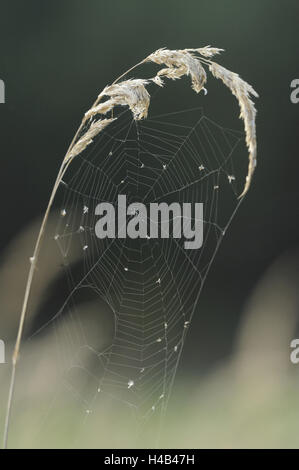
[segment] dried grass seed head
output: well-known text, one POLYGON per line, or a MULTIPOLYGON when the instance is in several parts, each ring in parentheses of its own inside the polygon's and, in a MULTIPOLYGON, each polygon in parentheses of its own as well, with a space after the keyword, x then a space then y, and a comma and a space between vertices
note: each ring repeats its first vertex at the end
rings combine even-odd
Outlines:
POLYGON ((112 122, 116 119, 112 118, 110 119, 105 119, 96 121, 91 123, 88 129, 79 140, 75 143, 70 152, 66 155, 65 162, 72 158, 78 155, 86 149, 86 147, 92 143, 94 138, 105 128, 112 122))
POLYGON ((180 78, 185 75, 191 76, 192 88, 198 93, 203 89, 207 79, 206 73, 199 59, 187 50, 177 50, 159 49, 147 57, 146 60, 161 65, 166 65, 166 68, 161 69, 156 76, 164 76, 170 79, 175 80, 180 78))

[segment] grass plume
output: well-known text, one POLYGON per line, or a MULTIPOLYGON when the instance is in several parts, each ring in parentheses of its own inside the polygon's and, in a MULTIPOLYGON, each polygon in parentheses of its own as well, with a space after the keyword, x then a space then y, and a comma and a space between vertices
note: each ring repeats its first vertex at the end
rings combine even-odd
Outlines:
POLYGON ((258 96, 251 86, 243 80, 237 74, 226 69, 210 59, 224 50, 206 45, 202 48, 177 50, 159 49, 148 56, 119 77, 110 85, 104 88, 94 103, 86 113, 63 159, 54 184, 35 245, 34 251, 31 258, 19 323, 17 337, 12 359, 12 367, 6 413, 4 432, 4 448, 7 448, 11 411, 15 385, 16 371, 32 283, 36 269, 42 241, 50 211, 58 188, 71 162, 92 143, 94 138, 114 120, 118 118, 114 111, 117 106, 128 106, 132 113, 135 120, 146 119, 150 103, 150 95, 146 88, 151 83, 163 88, 165 79, 177 80, 184 76, 190 76, 192 89, 197 93, 203 90, 208 78, 206 68, 215 77, 224 83, 238 100, 245 129, 246 141, 249 152, 249 163, 245 186, 240 197, 245 195, 250 186, 256 163, 256 133, 255 122, 256 112, 254 104, 249 96, 258 96), (147 79, 134 79, 120 80, 140 65, 151 62, 163 66, 154 77, 147 79), (111 117, 102 120, 101 116, 111 113, 111 117))

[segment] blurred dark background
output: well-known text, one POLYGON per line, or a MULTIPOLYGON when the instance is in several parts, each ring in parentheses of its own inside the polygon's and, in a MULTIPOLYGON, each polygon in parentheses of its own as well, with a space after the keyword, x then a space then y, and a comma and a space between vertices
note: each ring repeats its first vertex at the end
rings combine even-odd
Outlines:
MULTIPOLYGON (((0 77, 6 84, 6 103, 0 105, 1 205, 1 220, 0 245, 2 260, 13 238, 42 213, 45 208, 54 179, 62 158, 83 114, 103 87, 111 82, 122 72, 159 47, 176 48, 199 47, 209 44, 227 50, 217 61, 226 67, 238 73, 258 91, 260 97, 257 101, 258 165, 252 186, 221 246, 208 278, 184 351, 180 371, 192 374, 209 369, 231 354, 243 311, 252 291, 271 264, 279 257, 287 253, 296 254, 299 244, 298 199, 299 192, 298 123, 299 106, 290 102, 290 82, 299 77, 298 60, 299 45, 298 28, 299 4, 297 0, 189 0, 185 1, 101 0, 36 0, 16 1, 0 0, 0 77)), ((206 106, 201 96, 195 96, 199 106, 203 105, 206 114, 222 125, 242 130, 242 123, 236 119, 238 108, 232 97, 232 109, 211 98, 206 106)), ((183 98, 178 97, 180 107, 184 107, 183 98)))

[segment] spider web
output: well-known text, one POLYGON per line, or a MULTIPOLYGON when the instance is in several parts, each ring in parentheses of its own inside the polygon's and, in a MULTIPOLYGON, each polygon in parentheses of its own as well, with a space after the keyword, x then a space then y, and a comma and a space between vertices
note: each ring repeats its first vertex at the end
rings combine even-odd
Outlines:
POLYGON ((228 226, 240 203, 238 198, 243 186, 245 173, 240 170, 240 143, 244 138, 243 133, 221 127, 206 116, 201 108, 151 116, 143 121, 134 121, 129 110, 122 111, 116 120, 99 135, 91 146, 75 159, 63 179, 58 197, 61 201, 59 221, 51 239, 61 260, 61 276, 58 283, 66 288, 63 303, 46 314, 34 328, 34 337, 44 334, 50 327, 55 329, 57 341, 57 357, 64 384, 86 418, 107 403, 126 408, 138 435, 150 420, 159 423, 165 414, 179 361, 204 282, 214 257, 228 226), (94 228, 98 218, 95 214, 95 207, 101 202, 109 202, 116 207, 119 194, 127 195, 127 204, 138 201, 147 205, 153 202, 203 203, 203 246, 199 249, 185 250, 184 239, 166 238, 132 238, 97 239, 94 228))

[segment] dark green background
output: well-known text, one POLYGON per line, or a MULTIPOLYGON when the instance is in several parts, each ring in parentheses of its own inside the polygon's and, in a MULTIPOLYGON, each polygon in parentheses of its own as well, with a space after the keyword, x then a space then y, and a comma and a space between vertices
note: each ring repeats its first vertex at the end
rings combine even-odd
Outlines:
MULTIPOLYGON (((3 255, 12 237, 44 210, 60 161, 84 113, 101 89, 129 67, 156 49, 165 46, 169 48, 199 47, 209 44, 226 49, 219 62, 239 74, 255 87, 261 96, 257 102, 258 114, 258 166, 250 192, 243 203, 221 247, 208 279, 184 352, 182 369, 196 374, 199 368, 212 367, 215 362, 230 353, 243 308, 251 291, 267 268, 280 254, 290 251, 296 253, 299 237, 298 208, 298 183, 299 169, 298 146, 298 121, 299 107, 290 102, 290 82, 299 76, 298 63, 299 41, 298 33, 299 3, 295 0, 253 0, 249 1, 223 0, 156 1, 130 0, 50 0, 0 1, 0 77, 6 83, 6 104, 0 105, 1 199, 1 221, 0 248, 3 255)), ((211 99, 204 112, 221 124, 243 129, 241 124, 235 119, 227 123, 227 110, 217 97, 217 102, 211 99)), ((238 112, 237 105, 233 102, 231 112, 234 118, 238 112)), ((196 97, 200 106, 202 98, 196 97)))

